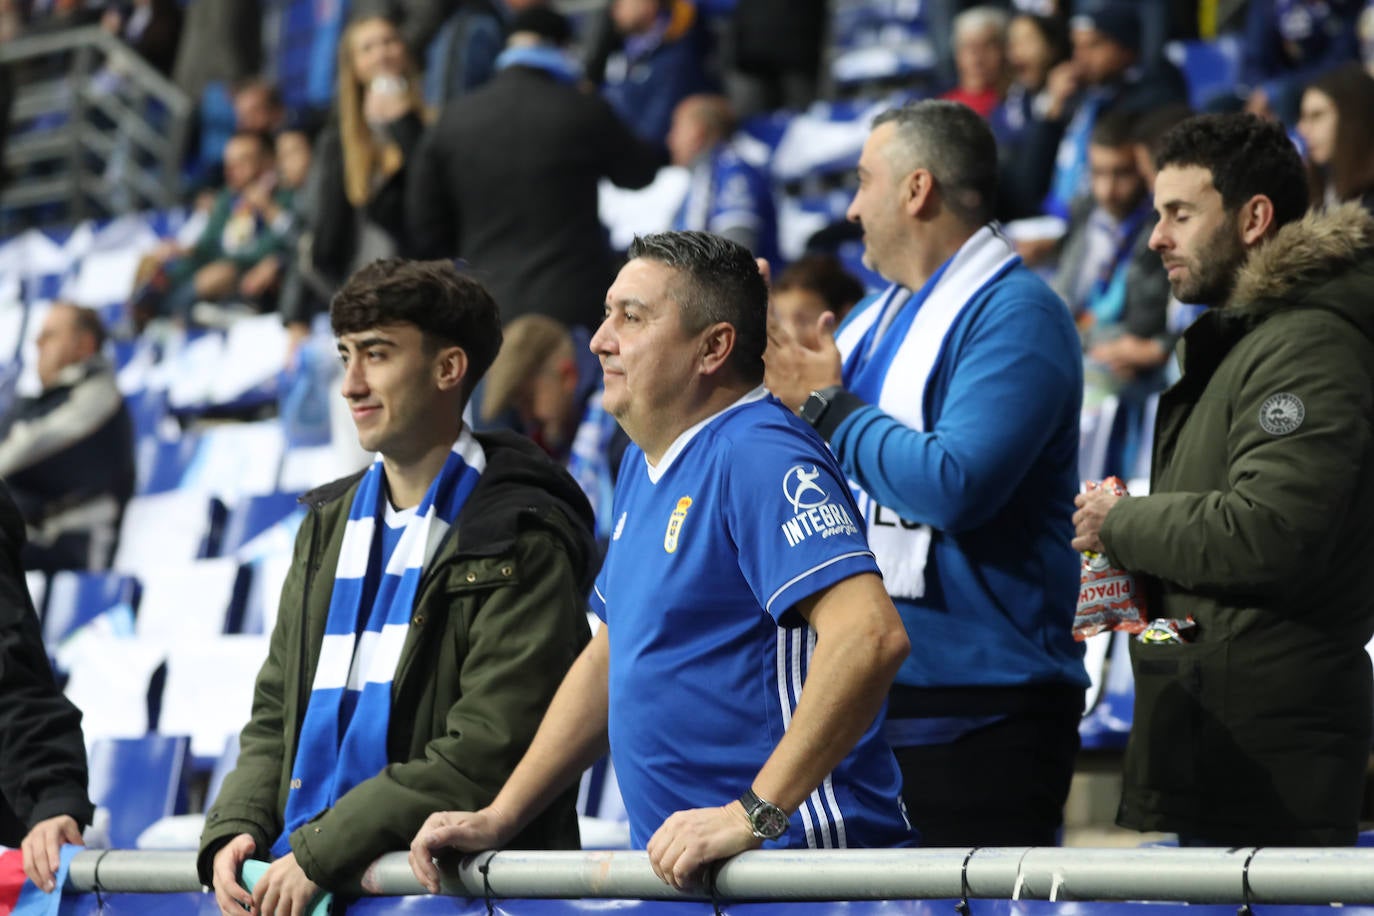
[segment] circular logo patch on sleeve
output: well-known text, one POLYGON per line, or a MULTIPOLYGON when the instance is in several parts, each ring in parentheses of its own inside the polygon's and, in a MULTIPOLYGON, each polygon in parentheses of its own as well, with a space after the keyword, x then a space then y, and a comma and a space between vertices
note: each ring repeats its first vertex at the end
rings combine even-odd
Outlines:
POLYGON ((1302 400, 1296 395, 1284 392, 1275 394, 1266 399, 1259 411, 1259 423, 1264 430, 1272 435, 1279 436, 1291 433, 1300 427, 1305 417, 1305 410, 1302 400))

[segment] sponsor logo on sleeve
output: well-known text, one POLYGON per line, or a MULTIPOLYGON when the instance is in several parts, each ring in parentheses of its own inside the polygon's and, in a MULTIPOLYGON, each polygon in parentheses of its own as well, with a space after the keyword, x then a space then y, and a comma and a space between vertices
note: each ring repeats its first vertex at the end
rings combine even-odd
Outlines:
POLYGON ((845 506, 831 502, 830 496, 817 480, 822 476, 817 466, 796 465, 789 469, 784 476, 782 484, 783 493, 792 510, 792 517, 785 520, 780 527, 790 547, 794 547, 815 534, 823 538, 856 533, 858 529, 845 506))
POLYGON ((1259 423, 1264 430, 1274 436, 1279 436, 1291 433, 1300 427, 1305 418, 1305 408, 1303 402, 1297 395, 1285 392, 1273 394, 1263 402, 1259 412, 1259 423))
POLYGON ((670 554, 674 553, 677 548, 682 527, 689 509, 693 502, 691 496, 684 496, 679 499, 675 508, 670 517, 664 539, 664 551, 670 554))

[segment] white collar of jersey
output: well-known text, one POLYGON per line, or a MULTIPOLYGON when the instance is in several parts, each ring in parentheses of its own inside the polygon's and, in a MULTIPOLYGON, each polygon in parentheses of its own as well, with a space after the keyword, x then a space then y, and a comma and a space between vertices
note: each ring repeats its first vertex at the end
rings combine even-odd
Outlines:
POLYGON ((680 434, 664 453, 657 466, 651 464, 645 455, 645 463, 650 482, 656 484, 672 465, 677 457, 703 428, 719 417, 746 404, 763 399, 769 394, 766 388, 760 385, 720 411, 703 419, 680 434))

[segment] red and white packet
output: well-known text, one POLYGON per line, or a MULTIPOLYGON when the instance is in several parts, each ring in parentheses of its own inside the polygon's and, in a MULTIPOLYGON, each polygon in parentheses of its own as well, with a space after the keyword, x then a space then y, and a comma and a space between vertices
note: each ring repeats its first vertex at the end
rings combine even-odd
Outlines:
MULTIPOLYGON (((1149 621, 1144 595, 1135 577, 1126 571, 1113 567, 1105 555, 1085 550, 1081 566, 1080 589, 1073 631, 1075 639, 1080 641, 1107 630, 1122 630, 1135 635, 1145 629, 1149 621)), ((1100 482, 1087 481, 1084 488, 1088 491, 1105 488, 1120 496, 1128 496, 1126 486, 1119 478, 1109 477, 1100 482)))

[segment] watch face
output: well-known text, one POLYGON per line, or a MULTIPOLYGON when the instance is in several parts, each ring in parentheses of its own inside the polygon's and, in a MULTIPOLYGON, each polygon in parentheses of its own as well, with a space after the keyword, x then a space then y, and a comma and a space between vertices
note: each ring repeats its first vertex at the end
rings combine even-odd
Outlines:
POLYGON ((773 805, 763 802, 753 813, 751 817, 755 831, 765 839, 776 839, 786 832, 788 825, 788 819, 780 809, 773 805))

